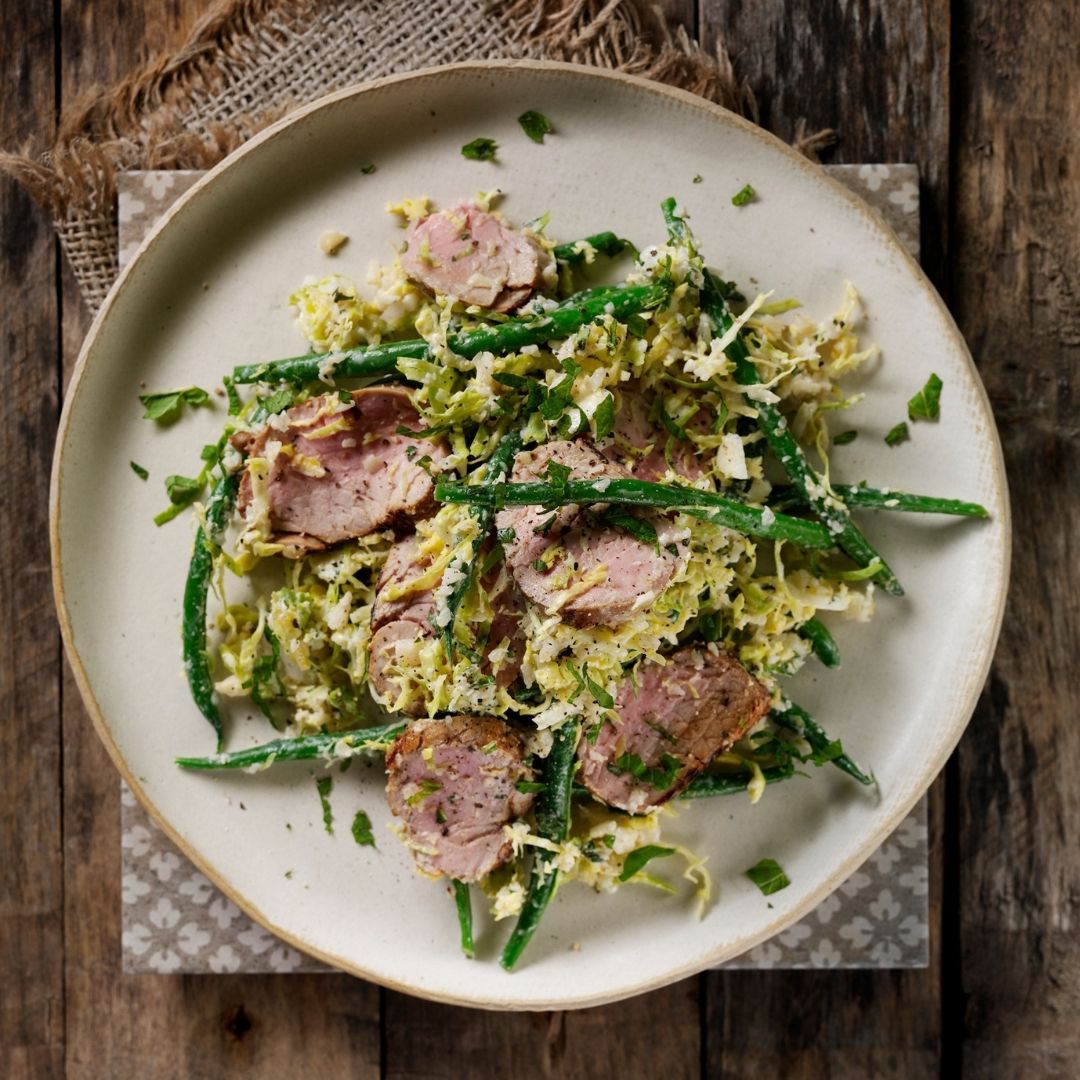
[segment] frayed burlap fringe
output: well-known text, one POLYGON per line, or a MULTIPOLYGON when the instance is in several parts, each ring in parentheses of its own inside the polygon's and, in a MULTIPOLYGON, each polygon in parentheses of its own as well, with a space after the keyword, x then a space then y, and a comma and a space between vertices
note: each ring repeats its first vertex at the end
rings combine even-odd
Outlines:
MULTIPOLYGON (((671 32, 660 15, 629 0, 432 0, 408 7, 394 0, 219 0, 176 51, 158 55, 111 89, 96 89, 64 112, 54 146, 45 153, 0 154, 0 170, 16 178, 50 214, 86 302, 95 311, 118 273, 116 243, 116 174, 126 169, 207 168, 293 107, 342 87, 391 74, 465 59, 542 58, 589 64, 629 72, 690 90, 743 115, 756 117, 756 104, 747 84, 738 80, 722 43, 710 55, 681 30, 671 32)), ((811 156, 831 139, 831 132, 808 137, 800 127, 796 145, 811 156)))

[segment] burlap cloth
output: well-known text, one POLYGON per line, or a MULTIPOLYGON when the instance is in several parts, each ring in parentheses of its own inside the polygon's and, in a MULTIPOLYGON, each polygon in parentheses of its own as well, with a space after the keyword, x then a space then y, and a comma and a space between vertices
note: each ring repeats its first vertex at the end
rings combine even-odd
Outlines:
MULTIPOLYGON (((339 88, 396 73, 468 59, 539 58, 590 64, 630 72, 691 90, 744 115, 755 116, 755 102, 747 86, 736 78, 722 42, 708 54, 680 29, 672 31, 658 14, 630 0, 429 0, 414 5, 385 0, 219 0, 175 51, 158 55, 111 89, 96 89, 63 113, 55 145, 45 151, 0 154, 0 169, 18 179, 50 215, 88 306, 96 311, 116 277, 116 176, 125 169, 205 169, 288 110, 339 88)), ((811 155, 829 136, 828 132, 807 137, 800 122, 796 124, 796 145, 811 155)))

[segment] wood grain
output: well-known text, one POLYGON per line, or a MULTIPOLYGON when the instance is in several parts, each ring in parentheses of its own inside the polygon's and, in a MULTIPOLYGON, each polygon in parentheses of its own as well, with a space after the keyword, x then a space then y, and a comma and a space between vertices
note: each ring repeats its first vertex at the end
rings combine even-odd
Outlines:
MULTIPOLYGON (((62 672, 47 580, 46 489, 58 400, 58 349, 68 373, 88 321, 69 274, 60 275, 47 223, 10 184, 0 182, 0 314, 7 394, 0 396, 0 441, 5 481, 0 487, 0 826, 6 857, 0 870, 0 1076, 141 1077, 294 1076, 312 1060, 329 1076, 590 1076, 1072 1076, 1080 1073, 1080 795, 1073 779, 1080 764, 1079 691, 1072 675, 1080 609, 1075 569, 1080 510, 1076 370, 1080 345, 1080 148, 1079 0, 1019 6, 960 0, 666 0, 663 9, 707 40, 720 31, 763 102, 762 121, 787 137, 797 116, 841 133, 831 160, 916 161, 922 171, 923 243, 932 277, 945 289, 982 371, 1003 433, 1018 525, 1011 608, 990 684, 954 765, 947 797, 940 781, 932 794, 931 924, 936 951, 929 972, 739 972, 704 976, 631 1002, 573 1014, 503 1015, 430 1005, 341 976, 124 977, 120 972, 117 780, 62 672)), ((162 5, 33 0, 0 8, 5 95, 0 96, 0 142, 51 132, 56 107, 96 82, 109 82, 207 8, 210 0, 174 0, 162 5)))
POLYGON ((1080 762, 1080 687, 1075 676, 1080 623, 1077 534, 1080 530, 1080 385, 1080 229, 1080 5, 1074 2, 1018 6, 963 2, 957 5, 957 32, 969 44, 958 72, 952 305, 985 380, 1003 437, 1015 521, 1013 575, 1005 627, 990 683, 959 753, 958 878, 964 1074, 971 1076, 1075 1076, 1080 1068, 1080 791, 1075 779, 1080 762))
MULTIPOLYGON (((47 219, 10 181, 0 179, 0 319, 5 390, 0 397, 0 458, 5 464, 0 496, 0 825, 4 853, 0 875, 0 1075, 12 1079, 62 1076, 64 1029, 59 709, 57 632, 51 601, 46 499, 51 450, 58 412, 57 365, 56 248, 47 219)), ((54 126, 54 30, 51 3, 39 1, 3 7, 0 17, 5 92, 0 97, 0 141, 6 147, 36 135, 48 137, 54 126)))
POLYGON ((471 1080, 500 1080, 513 1071, 532 1078, 631 1077, 655 1074, 674 1080, 690 1080, 700 1075, 698 979, 692 978, 670 987, 617 1004, 572 1012, 503 1014, 439 1005, 388 992, 385 1012, 386 1056, 384 1064, 386 1080, 455 1080, 464 1074, 471 1080))
POLYGON ((838 162, 918 163, 921 176, 922 264, 939 287, 943 277, 948 190, 950 39, 950 4, 945 0, 701 0, 699 16, 703 40, 722 33, 740 74, 748 78, 759 102, 761 125, 790 141, 799 118, 805 120, 808 132, 834 128, 838 143, 825 159, 838 162))

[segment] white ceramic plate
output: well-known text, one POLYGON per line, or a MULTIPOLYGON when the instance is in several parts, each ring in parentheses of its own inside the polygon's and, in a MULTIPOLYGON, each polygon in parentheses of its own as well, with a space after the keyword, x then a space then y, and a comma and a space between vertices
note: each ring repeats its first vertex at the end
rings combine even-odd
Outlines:
MULTIPOLYGON (((385 81, 329 97, 252 140, 190 191, 152 234, 116 285, 87 338, 64 409, 53 477, 52 534, 55 587, 66 644, 90 714, 122 774, 168 833, 239 906, 299 948, 356 974, 423 996, 496 1008, 560 1008, 595 1004, 647 990, 735 956, 804 915, 874 851, 939 772, 974 708, 1000 624, 1008 562, 1008 512, 1000 449, 982 385, 945 307, 890 231, 855 198, 781 143, 718 107, 652 83, 565 65, 520 63, 458 66, 385 81), (856 282, 867 306, 865 337, 883 348, 855 422, 864 436, 842 453, 844 478, 978 500, 993 512, 990 523, 865 514, 865 526, 908 587, 904 600, 882 597, 872 625, 838 627, 844 666, 835 673, 810 665, 791 691, 880 781, 880 795, 870 794, 831 769, 771 790, 757 807, 732 797, 688 805, 667 832, 708 857, 718 896, 701 922, 688 901, 629 887, 613 898, 570 885, 559 894, 517 972, 507 976, 494 960, 508 926, 479 923, 481 960, 467 962, 458 953, 453 907, 442 887, 414 875, 409 854, 389 833, 380 769, 357 764, 334 785, 335 837, 323 832, 311 765, 290 765, 259 775, 189 775, 172 766, 175 755, 212 750, 212 733, 189 699, 179 657, 180 600, 193 531, 192 517, 155 529, 165 474, 191 472, 199 447, 219 432, 224 409, 198 410, 167 431, 140 419, 139 387, 215 386, 234 363, 302 352, 285 300, 304 275, 335 270, 363 278, 371 258, 388 259, 399 232, 383 207, 401 196, 427 194, 443 204, 497 185, 510 194, 501 208, 520 221, 550 209, 552 234, 564 240, 609 227, 642 245, 663 237, 660 198, 673 193, 687 210, 706 254, 726 276, 798 297, 823 318, 838 306, 845 278, 856 282), (917 426, 912 443, 891 451, 881 440, 932 370, 944 379, 942 421, 917 426), (779 859, 793 884, 767 902, 742 872, 764 856, 779 859), (524 137, 515 118, 527 108, 543 111, 558 129, 541 147, 524 137), (374 820, 379 851, 356 847, 347 826, 361 804, 374 820), (481 134, 498 139, 498 165, 467 161, 459 147, 481 134), (319 252, 316 240, 328 228, 349 234, 351 242, 333 262, 319 252), (729 197, 750 181, 760 201, 736 210, 729 197), (149 467, 153 481, 143 484, 128 469, 131 459, 149 467)), ((233 749, 268 738, 264 721, 237 715, 227 739, 233 749)))

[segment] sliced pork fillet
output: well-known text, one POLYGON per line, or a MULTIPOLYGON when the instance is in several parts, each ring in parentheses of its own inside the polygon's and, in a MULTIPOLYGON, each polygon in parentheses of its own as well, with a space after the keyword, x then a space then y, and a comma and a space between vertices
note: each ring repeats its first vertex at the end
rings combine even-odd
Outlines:
MULTIPOLYGON (((508 562, 518 586, 528 599, 571 624, 615 626, 650 604, 686 564, 688 535, 661 515, 643 510, 634 515, 654 526, 659 542, 655 547, 607 520, 599 510, 568 506, 553 512, 540 507, 508 507, 497 514, 497 526, 504 535, 508 562)), ((585 440, 552 442, 517 456, 511 478, 515 483, 542 480, 550 463, 567 466, 572 479, 627 478, 631 473, 611 461, 585 440)))
POLYGON ((448 295, 463 303, 501 312, 510 311, 527 301, 553 265, 552 257, 527 234, 510 228, 498 217, 470 204, 462 204, 452 209, 431 214, 410 227, 407 237, 407 248, 401 259, 402 267, 409 276, 434 293, 448 295))
MULTIPOLYGON (((605 447, 605 453, 623 462, 635 478, 648 481, 659 481, 671 470, 690 480, 701 478, 702 469, 693 444, 685 440, 673 439, 669 448, 669 435, 660 422, 651 419, 651 401, 647 391, 634 384, 619 389, 611 452, 605 447)), ((704 414, 698 412, 692 419, 700 424, 704 414)))
MULTIPOLYGON (((437 442, 419 441, 396 433, 400 426, 414 429, 422 425, 404 389, 389 387, 358 390, 346 402, 332 394, 319 396, 289 410, 254 437, 245 436, 242 447, 251 459, 267 459, 268 471, 264 481, 273 538, 303 552, 365 535, 389 525, 400 525, 425 513, 432 503, 433 483, 427 472, 413 460, 427 455, 438 461, 447 451, 437 442)), ((250 463, 240 483, 238 506, 245 515, 253 503, 253 482, 250 463)))
POLYGON ((592 794, 607 804, 638 814, 671 798, 708 765, 711 760, 747 734, 769 710, 769 691, 729 653, 700 647, 682 647, 669 656, 666 664, 648 663, 637 667, 637 690, 627 678, 616 697, 617 720, 605 722, 593 743, 583 738, 578 750, 581 763, 580 779, 592 794))
POLYGON ((512 848, 502 828, 528 812, 534 796, 517 790, 517 783, 534 779, 532 771, 526 764, 523 739, 503 720, 488 717, 456 716, 452 718, 414 721, 394 742, 387 756, 387 795, 390 809, 403 823, 405 835, 421 871, 465 882, 476 882, 509 859, 512 848))
MULTIPOLYGON (((371 621, 372 633, 368 677, 375 699, 389 708, 394 705, 400 693, 393 669, 419 671, 418 649, 437 633, 433 620, 435 609, 434 589, 437 583, 403 591, 410 582, 420 578, 430 564, 430 558, 423 554, 418 536, 411 533, 393 545, 378 579, 371 621)), ((480 643, 482 656, 480 667, 482 674, 494 674, 498 686, 506 689, 519 675, 524 649, 524 640, 520 625, 523 601, 511 577, 497 570, 482 582, 491 596, 492 616, 486 639, 480 643), (505 653, 493 654, 508 640, 505 653)), ((403 710, 413 716, 425 712, 423 699, 412 696, 403 710)))

